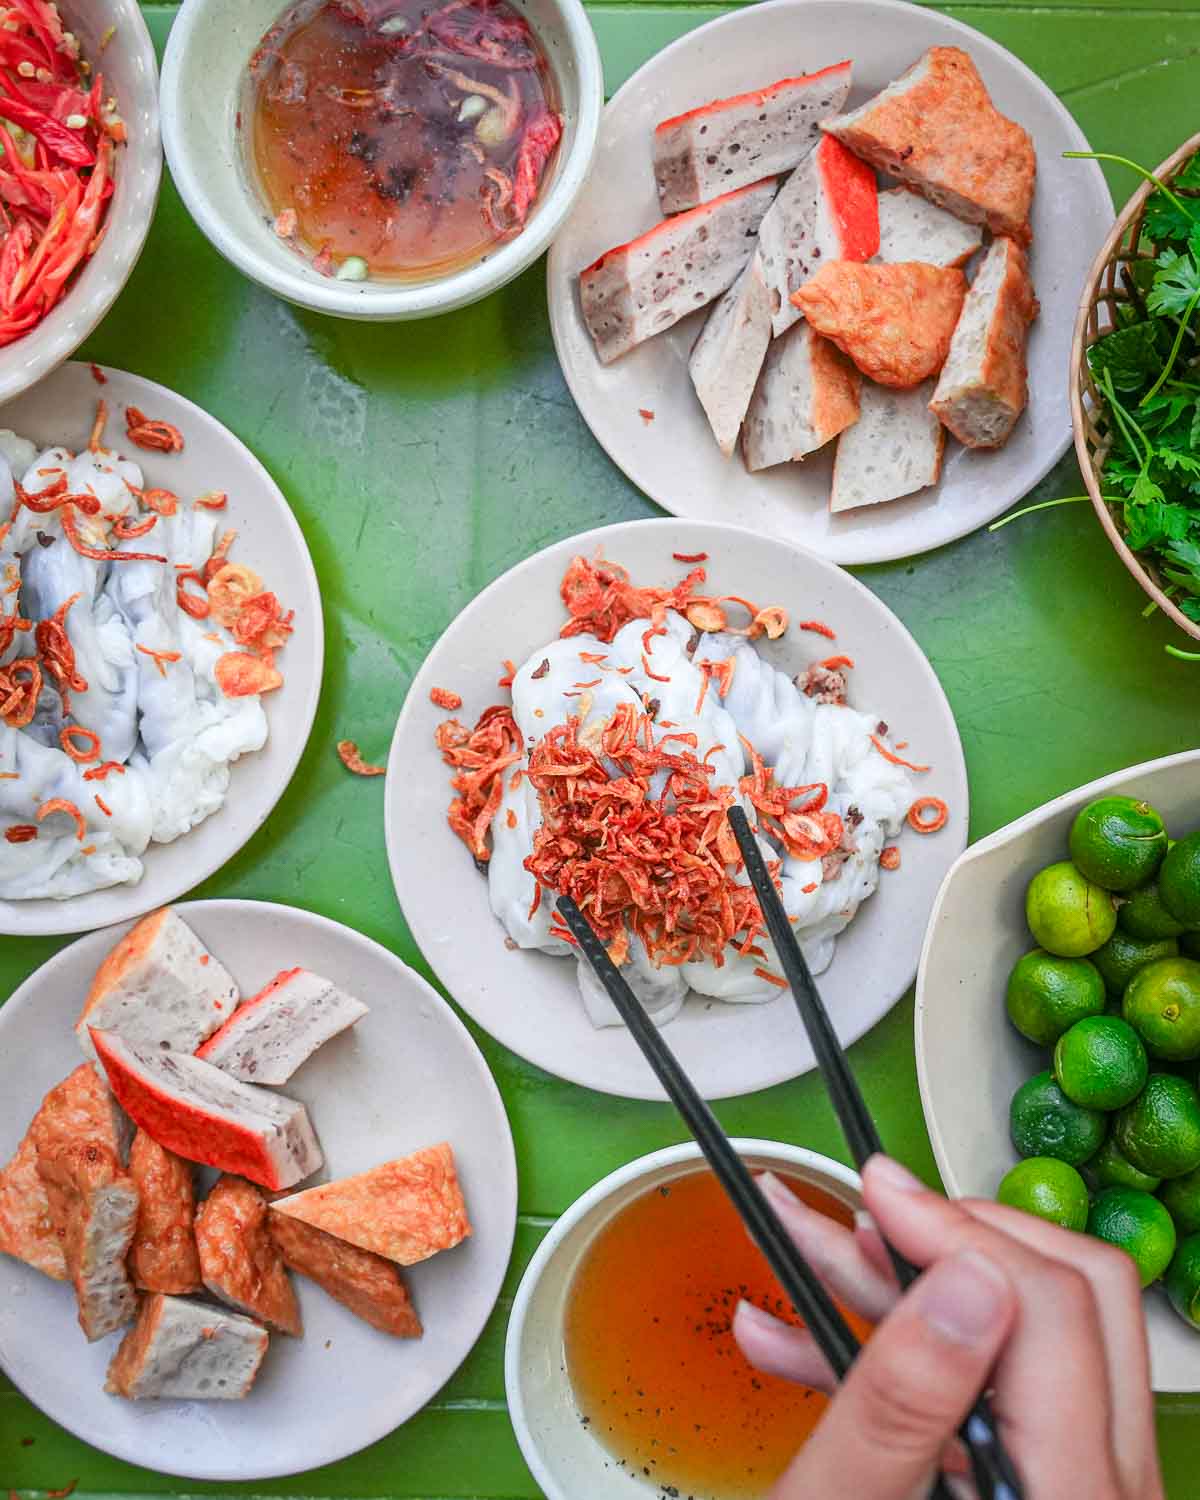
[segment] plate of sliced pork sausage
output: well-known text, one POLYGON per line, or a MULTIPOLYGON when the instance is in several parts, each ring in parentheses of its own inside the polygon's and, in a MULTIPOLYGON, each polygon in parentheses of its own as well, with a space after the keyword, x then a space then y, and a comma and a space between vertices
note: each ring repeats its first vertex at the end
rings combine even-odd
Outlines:
POLYGON ((548 262, 548 295, 556 349, 568 384, 591 431, 628 476, 668 511, 695 519, 726 521, 800 543, 838 563, 868 563, 919 553, 975 530, 1029 491, 1063 453, 1071 437, 1066 385, 1073 305, 1113 211, 1097 164, 1062 157, 1088 144, 1064 105, 1015 56, 960 22, 899 0, 771 0, 701 26, 653 58, 618 91, 605 111, 592 176, 548 262))
POLYGON ((292 908, 251 901, 208 901, 157 910, 136 923, 95 932, 50 959, 0 1011, 0 1242, 0 1368, 53 1419, 99 1449, 156 1470, 202 1480, 256 1480, 331 1463, 384 1436, 424 1405, 464 1360, 496 1303, 513 1242, 517 1184, 511 1135, 497 1089, 475 1044, 445 1002, 397 957, 346 927, 292 908), (314 1420, 334 1400, 337 1420, 314 1420))

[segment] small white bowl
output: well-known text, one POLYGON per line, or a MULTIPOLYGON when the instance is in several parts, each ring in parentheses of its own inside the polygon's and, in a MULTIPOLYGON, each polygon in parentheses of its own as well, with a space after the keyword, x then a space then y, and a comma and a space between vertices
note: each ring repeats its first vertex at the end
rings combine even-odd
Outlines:
MULTIPOLYGON (((705 1168, 698 1145, 688 1142, 648 1154, 614 1171, 581 1196, 554 1225, 535 1253, 519 1286, 509 1323, 505 1354, 505 1384, 510 1416, 523 1457, 547 1500, 628 1500, 632 1497, 662 1497, 662 1485, 613 1462, 612 1455, 581 1422, 566 1367, 563 1324, 570 1288, 578 1266, 597 1236, 625 1206, 651 1189, 705 1168)), ((853 1211, 861 1206, 860 1178, 849 1167, 794 1145, 755 1139, 733 1139, 732 1144, 750 1169, 780 1171, 822 1190, 853 1211)))
POLYGON ((479 262, 446 276, 420 283, 388 281, 341 282, 321 275, 274 234, 269 214, 246 172, 237 124, 245 68, 260 39, 286 8, 286 0, 184 0, 171 30, 162 66, 163 141, 174 182, 194 219, 213 245, 246 275, 293 304, 336 316, 367 321, 399 321, 442 313, 471 304, 512 280, 548 249, 581 192, 593 157, 603 99, 603 73, 596 40, 580 0, 511 0, 533 28, 546 53, 557 85, 565 128, 550 175, 523 231, 479 262))
MULTIPOLYGON (((950 869, 933 907, 918 971, 915 1019, 916 1062, 925 1120, 944 1185, 951 1196, 993 1197, 1002 1176, 1018 1160, 1007 1133, 1010 1096, 1025 1079, 1048 1066, 1048 1053, 1023 1039, 1008 1022, 1004 1000, 1008 975, 1017 959, 1035 946, 1024 918, 1024 894, 1030 878, 1045 865, 1066 858, 1069 830, 1077 810, 1100 795, 1123 794, 1142 796, 1157 808, 1173 831, 1200 824, 1200 749, 1125 769, 1075 790, 1039 808, 971 847, 950 869)), ((1189 1329, 1170 1309, 1160 1289, 1145 1298, 1154 1387, 1161 1392, 1200 1391, 1200 1334, 1189 1329)))
POLYGON ((144 245, 154 213, 162 169, 156 62, 153 45, 137 0, 62 0, 60 8, 65 23, 78 37, 83 55, 104 78, 106 95, 114 96, 128 132, 128 143, 116 152, 113 196, 108 207, 103 240, 54 309, 27 334, 0 349, 0 404, 28 389, 68 358, 99 324, 126 283, 144 245), (101 41, 111 29, 111 38, 102 50, 101 41))

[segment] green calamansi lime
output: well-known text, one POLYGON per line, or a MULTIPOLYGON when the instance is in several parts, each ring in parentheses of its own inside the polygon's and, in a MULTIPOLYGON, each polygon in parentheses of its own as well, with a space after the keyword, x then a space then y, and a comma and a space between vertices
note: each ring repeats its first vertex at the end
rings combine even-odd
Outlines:
POLYGON ((1105 982, 1089 960, 1058 957, 1035 948, 1018 960, 1009 978, 1006 995, 1007 1013, 1017 1030, 1039 1045, 1050 1046, 1072 1025, 1085 1017, 1102 1013, 1105 1005, 1105 982))
POLYGON ((1165 1276, 1164 1284, 1171 1306, 1191 1327, 1200 1328, 1200 1233, 1193 1233, 1181 1239, 1165 1276))
POLYGON ((1162 1184, 1159 1195, 1175 1222, 1179 1235, 1183 1236, 1200 1233, 1200 1167, 1181 1176, 1173 1178, 1162 1184))
POLYGON ((1069 838, 1069 850, 1072 862, 1084 877, 1107 890, 1121 892, 1132 890, 1152 878, 1166 853, 1167 836, 1162 817, 1147 803, 1127 796, 1109 796, 1095 800, 1080 811, 1073 822, 1069 838))
POLYGON ((1058 1159, 1050 1157, 1034 1157, 1023 1160, 1011 1169, 1002 1180, 997 1191, 997 1201, 1073 1230, 1084 1230, 1088 1218, 1089 1198, 1085 1183, 1076 1168, 1058 1159))
POLYGON ((1164 860, 1159 873, 1159 886, 1163 901, 1169 912, 1186 928, 1200 928, 1200 829, 1181 839, 1172 847, 1164 860))
POLYGON ((1180 1176, 1200 1166, 1200 1096, 1191 1082, 1174 1074, 1151 1073, 1141 1094, 1117 1114, 1114 1127, 1115 1139, 1125 1156, 1142 1171, 1161 1178, 1180 1176))
POLYGON ((1103 1142, 1107 1129, 1107 1120, 1101 1112, 1076 1104, 1067 1098, 1048 1070, 1032 1077, 1015 1092, 1010 1107, 1010 1133, 1015 1148, 1022 1157, 1050 1156, 1077 1167, 1094 1155, 1103 1142))
POLYGON ((1168 910, 1163 900, 1158 882, 1153 881, 1134 891, 1121 903, 1118 914, 1118 926, 1130 935, 1146 940, 1155 940, 1179 937, 1186 928, 1168 910))
POLYGON ((1113 1186, 1130 1187, 1153 1193, 1158 1189, 1161 1179, 1143 1172, 1125 1157, 1111 1134, 1096 1154, 1086 1165, 1086 1177, 1097 1191, 1113 1186))
POLYGON ((1121 929, 1118 918, 1118 928, 1106 944, 1092 955, 1089 960, 1101 974, 1109 996, 1119 998, 1140 968, 1159 959, 1177 956, 1180 945, 1173 937, 1155 940, 1138 938, 1121 929))
POLYGON ((1184 957, 1158 959, 1137 972, 1127 988, 1123 1000, 1123 1017, 1136 1029, 1152 1056, 1172 1061, 1185 1061, 1200 1057, 1200 962, 1184 957))
POLYGON ((1146 1287, 1163 1275, 1175 1254, 1177 1237, 1173 1221, 1161 1202, 1150 1194, 1134 1188, 1112 1187, 1100 1193, 1092 1205, 1087 1222, 1087 1232, 1128 1252, 1137 1264, 1142 1286, 1146 1287))
POLYGON ((1026 915, 1031 932, 1041 948, 1061 957, 1082 957, 1098 949, 1111 937, 1116 925, 1116 907, 1111 894, 1088 880, 1067 860, 1047 867, 1033 877, 1026 894, 1026 915))
POLYGON ((1136 1031, 1122 1018, 1104 1015, 1088 1017, 1078 1022, 1059 1038, 1054 1051, 1054 1078, 1071 1102, 1093 1109, 1116 1110, 1131 1102, 1144 1087, 1149 1071, 1146 1049, 1136 1031))
POLYGON ((1192 930, 1182 934, 1179 939, 1179 948, 1184 955, 1200 960, 1200 931, 1192 930))

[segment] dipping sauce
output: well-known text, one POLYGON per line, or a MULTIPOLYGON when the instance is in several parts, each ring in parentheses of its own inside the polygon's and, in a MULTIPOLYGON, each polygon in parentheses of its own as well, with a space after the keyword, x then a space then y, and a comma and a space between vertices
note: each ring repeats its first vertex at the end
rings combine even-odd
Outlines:
MULTIPOLYGON (((822 1394, 756 1371, 742 1356, 730 1328, 741 1297, 791 1322, 799 1322, 713 1174, 702 1168, 633 1200, 598 1236, 578 1269, 568 1297, 565 1338, 568 1372, 582 1419, 617 1461, 646 1476, 666 1494, 703 1500, 755 1500, 766 1495, 822 1415, 828 1400, 822 1394)), ((845 1224, 852 1223, 851 1213, 831 1196, 779 1173, 801 1199, 845 1224)), ((847 1318, 861 1339, 868 1328, 851 1314, 847 1318)))
POLYGON ((409 0, 301 0, 266 34, 250 63, 248 104, 251 165, 280 236, 310 257, 316 270, 350 280, 378 277, 412 280, 439 277, 477 261, 524 226, 562 132, 547 61, 529 25, 506 0, 453 0, 440 4, 409 0))

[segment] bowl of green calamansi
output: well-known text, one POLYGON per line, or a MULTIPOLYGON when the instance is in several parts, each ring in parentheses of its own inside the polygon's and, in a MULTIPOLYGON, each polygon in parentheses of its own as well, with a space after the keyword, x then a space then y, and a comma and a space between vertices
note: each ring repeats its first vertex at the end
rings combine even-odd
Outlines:
POLYGON ((1161 1391, 1200 1391, 1200 750, 1128 769, 1059 798, 969 848, 947 875, 930 919, 917 982, 916 1052, 923 1107, 939 1168, 951 1195, 993 1198, 1119 1247, 1134 1260, 1145 1288, 1154 1385, 1161 1391))

